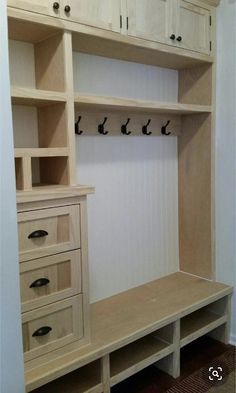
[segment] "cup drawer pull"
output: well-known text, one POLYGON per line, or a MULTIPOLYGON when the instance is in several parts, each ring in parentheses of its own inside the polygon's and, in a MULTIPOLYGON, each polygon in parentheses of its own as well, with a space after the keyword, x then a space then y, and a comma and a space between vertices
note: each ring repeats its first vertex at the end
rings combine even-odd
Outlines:
POLYGON ((39 337, 47 335, 52 329, 52 328, 48 326, 44 326, 35 331, 32 335, 32 337, 39 337))
POLYGON ((30 286, 30 288, 37 288, 48 285, 50 282, 50 280, 46 278, 42 278, 35 280, 30 286))
POLYGON ((39 238, 43 237, 48 236, 48 232, 44 230, 37 230, 33 232, 28 236, 28 239, 32 239, 39 238))

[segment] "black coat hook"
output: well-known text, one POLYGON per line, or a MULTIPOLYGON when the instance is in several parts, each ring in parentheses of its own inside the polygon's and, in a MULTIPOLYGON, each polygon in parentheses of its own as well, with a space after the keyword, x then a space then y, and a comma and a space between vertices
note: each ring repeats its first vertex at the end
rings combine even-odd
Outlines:
POLYGON ((148 132, 148 130, 147 129, 151 121, 151 119, 149 119, 147 123, 147 124, 142 127, 142 133, 145 135, 151 135, 152 133, 153 132, 148 132))
POLYGON ((75 124, 75 134, 80 135, 84 132, 81 130, 80 131, 79 124, 80 122, 82 117, 80 116, 79 115, 77 122, 75 124))
POLYGON ((107 117, 105 117, 103 123, 99 124, 98 127, 98 132, 103 135, 107 135, 108 133, 109 132, 104 130, 104 126, 107 120, 107 117))
POLYGON ((169 135, 172 133, 170 132, 166 132, 166 129, 169 124, 170 124, 170 120, 168 120, 165 126, 162 126, 161 131, 162 135, 169 135))
POLYGON ((127 131, 127 125, 129 124, 130 120, 130 118, 128 118, 126 123, 121 126, 121 133, 125 135, 130 135, 131 133, 131 131, 127 131))

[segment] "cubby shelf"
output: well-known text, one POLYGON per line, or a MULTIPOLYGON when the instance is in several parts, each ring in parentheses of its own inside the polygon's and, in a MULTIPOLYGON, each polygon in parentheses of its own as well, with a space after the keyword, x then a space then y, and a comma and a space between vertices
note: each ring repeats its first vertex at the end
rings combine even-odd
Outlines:
POLYGON ((65 147, 66 148, 15 148, 14 150, 14 154, 16 158, 25 157, 56 157, 63 156, 65 157, 69 155, 69 149, 65 147))
POLYGON ((163 341, 152 335, 148 335, 114 352, 110 355, 111 379, 111 387, 134 374, 164 357, 170 354, 174 350, 174 346, 167 343, 163 341))
POLYGON ((12 104, 18 105, 22 105, 35 106, 37 107, 66 102, 66 97, 65 93, 60 92, 43 90, 26 88, 13 86, 11 89, 11 92, 12 104))
POLYGON ((86 95, 77 93, 75 96, 75 106, 81 109, 113 110, 138 112, 142 111, 149 112, 153 112, 163 114, 174 114, 185 115, 190 114, 211 113, 212 109, 211 106, 176 103, 174 103, 139 100, 124 98, 101 96, 86 95))
POLYGON ((192 313, 181 319, 181 331, 180 329, 181 339, 180 346, 183 347, 191 342, 196 339, 216 328, 226 322, 227 318, 226 315, 221 316, 213 312, 206 308, 204 308, 192 313))

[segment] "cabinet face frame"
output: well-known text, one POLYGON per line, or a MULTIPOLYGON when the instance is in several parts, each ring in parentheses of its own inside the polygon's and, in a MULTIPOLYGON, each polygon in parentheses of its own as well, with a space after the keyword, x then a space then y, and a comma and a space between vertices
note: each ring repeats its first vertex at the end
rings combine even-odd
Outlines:
POLYGON ((120 32, 120 25, 121 5, 120 0, 60 0, 61 6, 61 10, 60 17, 67 20, 99 28, 116 32, 120 32), (65 12, 65 7, 70 6, 70 12, 65 12), (101 18, 101 15, 105 16, 105 11, 107 11, 106 16, 107 17, 101 18), (93 10, 93 14, 91 16, 91 9, 93 10))

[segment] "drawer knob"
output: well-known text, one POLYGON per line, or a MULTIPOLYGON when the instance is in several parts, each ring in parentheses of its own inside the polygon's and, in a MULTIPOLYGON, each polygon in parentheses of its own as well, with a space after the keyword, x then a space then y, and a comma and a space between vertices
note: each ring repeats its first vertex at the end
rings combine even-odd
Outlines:
POLYGON ((182 37, 180 36, 179 36, 175 39, 179 42, 181 42, 182 41, 182 37))
POLYGON ((71 11, 71 7, 68 5, 66 5, 64 9, 65 12, 68 13, 71 11))
POLYGON ((58 10, 60 6, 61 5, 57 2, 54 2, 53 4, 53 8, 54 10, 58 10))
POLYGON ((30 286, 30 288, 37 288, 48 285, 50 282, 51 281, 46 278, 42 278, 35 280, 30 286))
POLYGON ((40 337, 46 335, 51 331, 52 331, 52 328, 48 326, 44 326, 35 331, 32 335, 32 337, 40 337))
POLYGON ((171 34, 170 38, 171 40, 175 40, 175 34, 171 34))
POLYGON ((44 230, 37 230, 33 232, 28 236, 28 239, 32 239, 44 237, 48 235, 48 232, 44 230))

